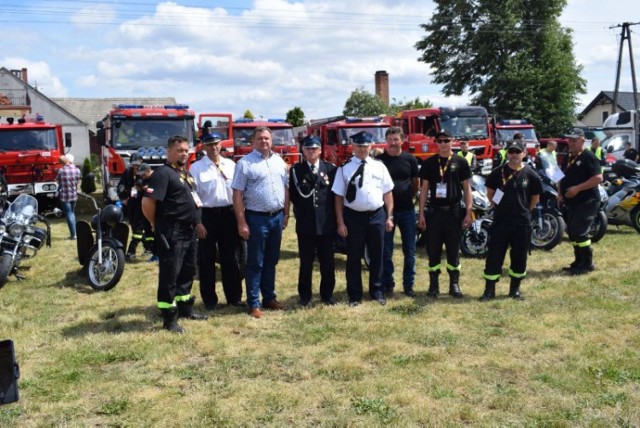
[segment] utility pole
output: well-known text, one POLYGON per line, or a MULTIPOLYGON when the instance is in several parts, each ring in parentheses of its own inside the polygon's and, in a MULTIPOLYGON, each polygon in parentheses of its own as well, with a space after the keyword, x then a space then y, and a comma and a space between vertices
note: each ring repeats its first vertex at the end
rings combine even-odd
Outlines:
POLYGON ((620 41, 615 88, 611 114, 617 113, 616 112, 619 90, 620 77, 621 71, 624 41, 627 40, 628 48, 630 59, 631 74, 632 80, 634 101, 634 105, 636 112, 638 109, 638 95, 635 74, 635 70, 634 63, 631 40, 631 35, 629 27, 633 25, 639 25, 640 22, 633 23, 625 22, 625 23, 610 27, 611 28, 622 28, 621 32, 620 41))

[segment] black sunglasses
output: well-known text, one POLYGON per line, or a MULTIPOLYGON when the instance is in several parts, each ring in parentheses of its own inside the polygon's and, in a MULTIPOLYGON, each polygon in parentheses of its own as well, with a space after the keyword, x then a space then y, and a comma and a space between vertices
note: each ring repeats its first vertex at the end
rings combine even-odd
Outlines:
POLYGON ((522 151, 517 149, 508 149, 507 153, 510 154, 517 154, 522 153, 522 151))
POLYGON ((449 139, 437 139, 436 142, 440 144, 450 143, 453 140, 449 139))

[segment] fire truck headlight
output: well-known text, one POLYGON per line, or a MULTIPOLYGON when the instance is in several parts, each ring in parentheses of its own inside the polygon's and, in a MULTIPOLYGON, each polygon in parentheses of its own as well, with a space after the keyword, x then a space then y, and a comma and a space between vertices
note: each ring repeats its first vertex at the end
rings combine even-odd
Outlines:
POLYGON ((158 147, 156 150, 157 155, 161 157, 165 157, 166 155, 166 149, 163 147, 158 147))

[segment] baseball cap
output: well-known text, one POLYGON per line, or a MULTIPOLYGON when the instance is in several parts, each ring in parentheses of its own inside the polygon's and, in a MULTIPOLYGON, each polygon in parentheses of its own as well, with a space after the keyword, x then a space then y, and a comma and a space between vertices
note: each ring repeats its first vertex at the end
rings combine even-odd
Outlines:
POLYGON ((146 172, 151 170, 151 169, 150 165, 146 163, 142 163, 139 167, 136 175, 141 175, 146 172))
POLYGON ((509 143, 507 147, 507 151, 511 149, 515 149, 521 151, 519 152, 524 152, 524 146, 521 142, 517 141, 512 141, 514 142, 509 143))
POLYGON ((443 130, 444 131, 439 131, 435 136, 436 139, 443 137, 450 138, 450 139, 453 138, 453 137, 449 131, 443 130))
POLYGON ((572 139, 583 138, 585 137, 585 134, 583 130, 579 128, 575 128, 572 132, 573 133, 564 135, 564 138, 568 138, 572 139))

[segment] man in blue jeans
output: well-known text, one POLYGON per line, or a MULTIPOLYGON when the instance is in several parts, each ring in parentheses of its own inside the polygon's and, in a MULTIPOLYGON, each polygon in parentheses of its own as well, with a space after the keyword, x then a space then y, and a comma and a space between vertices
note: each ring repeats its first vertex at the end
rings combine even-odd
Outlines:
POLYGON ((284 306, 276 300, 275 287, 275 268, 279 260, 282 231, 287 225, 289 213, 288 172, 287 165, 279 155, 271 151, 272 143, 270 128, 260 126, 255 129, 251 137, 253 151, 241 159, 236 166, 232 183, 234 209, 237 221, 238 234, 247 242, 247 263, 245 276, 247 300, 250 316, 259 319, 262 315, 260 300, 260 293, 263 299, 262 306, 274 310, 285 310, 284 306))
POLYGON ((392 230, 385 233, 383 256, 383 266, 382 283, 385 293, 389 296, 393 294, 395 284, 393 276, 394 270, 393 257, 394 235, 396 227, 400 229, 404 259, 403 272, 403 286, 404 294, 410 297, 416 297, 414 289, 416 237, 416 228, 417 220, 414 205, 414 198, 419 188, 418 163, 415 157, 402 151, 402 146, 404 135, 401 127, 389 127, 385 134, 387 146, 384 153, 378 157, 387 168, 394 183, 393 191, 394 209, 394 226, 392 230))
POLYGON ((59 161, 62 167, 58 172, 57 183, 58 181, 58 194, 61 207, 66 217, 70 234, 69 239, 76 240, 76 221, 74 211, 76 202, 78 198, 77 193, 77 186, 80 180, 81 176, 80 170, 73 164, 74 158, 70 153, 59 157, 59 161))

